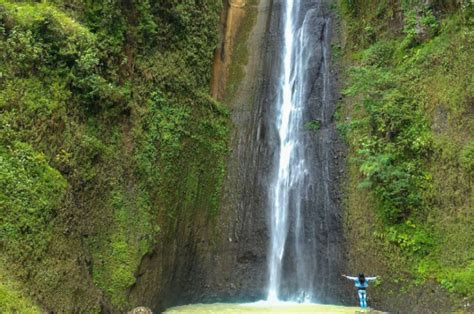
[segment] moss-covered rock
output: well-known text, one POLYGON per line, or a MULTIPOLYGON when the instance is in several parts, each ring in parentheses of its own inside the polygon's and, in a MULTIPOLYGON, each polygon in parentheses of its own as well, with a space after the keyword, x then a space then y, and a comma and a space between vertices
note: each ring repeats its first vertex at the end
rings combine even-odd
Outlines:
MULTIPOLYGON (((350 149, 350 172, 347 203, 348 238, 352 239, 350 257, 352 267, 371 266, 377 271, 384 273, 383 294, 376 294, 376 300, 387 307, 394 306, 396 298, 386 296, 392 287, 395 295, 401 284, 405 289, 404 300, 419 285, 431 286, 434 279, 440 287, 438 298, 450 300, 439 305, 448 310, 455 308, 463 309, 464 301, 474 299, 471 262, 474 251, 474 234, 469 230, 474 213, 472 209, 472 172, 466 159, 472 145, 472 76, 474 60, 473 21, 474 6, 468 1, 352 1, 340 0, 339 5, 345 42, 342 63, 348 67, 342 110, 345 121, 340 123, 340 129, 345 131, 350 149), (370 224, 355 222, 365 216, 370 224), (361 258, 359 252, 370 252, 361 258)), ((423 301, 413 299, 405 304, 423 301)))
POLYGON ((217 212, 227 146, 228 112, 208 96, 212 60, 217 41, 217 27, 221 6, 217 1, 206 1, 197 7, 193 1, 96 2, 58 1, 45 2, 1 0, 0 5, 0 159, 2 189, 0 193, 2 257, 10 266, 2 271, 6 277, 19 283, 14 288, 39 303, 44 309, 59 312, 93 312, 109 309, 122 311, 131 307, 126 291, 135 281, 136 270, 144 255, 152 251, 164 224, 173 224, 179 213, 191 210, 205 214, 217 212))

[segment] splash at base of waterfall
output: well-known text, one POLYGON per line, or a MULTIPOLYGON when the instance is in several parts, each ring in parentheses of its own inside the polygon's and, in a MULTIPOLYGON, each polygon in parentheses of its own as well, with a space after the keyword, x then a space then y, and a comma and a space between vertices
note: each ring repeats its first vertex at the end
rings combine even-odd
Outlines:
MULTIPOLYGON (((304 314, 309 314, 322 313, 333 314, 337 313, 342 314, 346 313, 349 314, 359 313, 361 310, 357 307, 349 307, 330 305, 313 304, 309 303, 279 302, 260 301, 254 303, 232 304, 201 304, 189 305, 171 308, 164 312, 167 314, 185 314, 189 313, 196 314, 217 314, 262 313, 289 314, 293 313, 304 314)), ((374 312, 369 309, 370 313, 380 313, 378 312, 374 312)))

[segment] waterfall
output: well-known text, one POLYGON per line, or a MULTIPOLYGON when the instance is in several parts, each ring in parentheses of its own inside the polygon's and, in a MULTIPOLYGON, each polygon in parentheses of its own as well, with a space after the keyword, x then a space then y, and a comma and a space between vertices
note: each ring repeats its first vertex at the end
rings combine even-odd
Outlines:
MULTIPOLYGON (((273 302, 284 299, 301 302, 313 302, 315 269, 313 257, 317 254, 315 244, 306 245, 313 241, 311 232, 305 232, 305 209, 312 200, 306 185, 311 181, 305 147, 305 117, 306 107, 310 103, 309 99, 314 92, 311 81, 321 76, 323 85, 318 87, 318 96, 321 104, 320 121, 323 127, 329 123, 327 103, 331 103, 328 94, 329 87, 328 45, 325 41, 328 37, 325 19, 319 33, 315 35, 314 16, 320 16, 320 7, 316 5, 305 11, 301 8, 300 0, 284 0, 282 4, 283 26, 281 57, 281 66, 279 72, 275 114, 275 127, 280 141, 275 155, 277 155, 269 190, 270 242, 268 261, 269 272, 268 277, 268 301, 273 302), (283 264, 289 260, 292 264, 294 283, 283 298, 281 294, 283 283, 283 264), (287 258, 288 246, 291 246, 291 258, 287 258), (314 41, 318 42, 320 51, 315 50, 314 41), (314 66, 316 58, 319 62, 318 66, 314 66)), ((328 181, 328 170, 329 150, 321 147, 327 143, 327 137, 321 136, 316 141, 324 159, 320 166, 321 181, 319 185, 322 205, 320 209, 324 216, 330 208, 328 181)))

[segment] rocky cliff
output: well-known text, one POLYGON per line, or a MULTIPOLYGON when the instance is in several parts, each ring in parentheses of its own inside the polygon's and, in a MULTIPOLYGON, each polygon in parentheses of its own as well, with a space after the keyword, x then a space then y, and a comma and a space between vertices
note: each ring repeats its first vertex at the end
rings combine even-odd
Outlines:
MULTIPOLYGON (((161 309, 171 305, 199 302, 225 301, 230 302, 253 301, 266 298, 268 279, 267 253, 269 244, 268 211, 269 177, 273 166, 275 149, 278 145, 274 127, 275 113, 275 97, 278 86, 281 42, 281 1, 263 1, 248 2, 244 7, 229 6, 224 14, 226 23, 223 27, 222 35, 224 40, 215 60, 213 86, 216 96, 224 100, 231 108, 232 130, 229 155, 220 209, 215 221, 202 216, 195 221, 196 216, 182 217, 169 238, 156 252, 144 258, 141 265, 137 282, 131 290, 131 298, 136 302, 141 302, 155 309, 161 309)), ((313 9, 315 13, 312 19, 308 20, 314 27, 311 49, 318 51, 314 58, 310 83, 312 92, 308 97, 309 105, 304 117, 308 121, 321 121, 321 130, 308 131, 307 157, 311 162, 311 180, 308 184, 308 201, 305 210, 308 233, 314 236, 312 244, 322 253, 312 256, 312 263, 317 270, 315 281, 317 299, 324 302, 343 303, 345 292, 339 276, 343 263, 342 217, 340 210, 338 187, 340 171, 338 165, 341 149, 335 134, 335 125, 332 116, 334 109, 334 90, 328 91, 329 99, 323 99, 324 79, 333 80, 334 76, 324 77, 323 63, 331 60, 325 60, 324 45, 329 45, 331 32, 331 16, 328 3, 307 1, 301 4, 304 9, 313 9)), ((286 271, 288 283, 287 289, 291 287, 292 270, 290 262, 286 271)))
MULTIPOLYGON (((203 229, 217 214, 227 146, 229 117, 227 108, 210 97, 209 89, 213 56, 218 43, 217 28, 222 5, 218 0, 180 3, 166 0, 106 2, 55 1, 44 3, 33 1, 0 1, 0 217, 1 255, 0 312, 31 312, 33 302, 46 311, 63 312, 124 312, 133 306, 126 292, 139 276, 136 272, 143 256, 152 254, 167 245, 163 254, 171 257, 159 266, 168 274, 181 263, 191 263, 193 256, 186 252, 185 243, 174 245, 176 238, 180 241, 196 228, 203 229)), ((153 283, 159 288, 160 280, 153 283)))
POLYGON ((383 276, 378 286, 368 293, 376 307, 387 311, 444 313, 456 311, 472 312, 474 284, 472 256, 474 252, 473 211, 472 201, 473 105, 472 73, 473 69, 473 25, 474 8, 469 1, 339 1, 340 24, 340 43, 334 46, 344 71, 344 86, 339 118, 339 127, 349 145, 347 197, 345 207, 346 235, 349 245, 348 262, 349 272, 356 273, 360 271, 383 276))

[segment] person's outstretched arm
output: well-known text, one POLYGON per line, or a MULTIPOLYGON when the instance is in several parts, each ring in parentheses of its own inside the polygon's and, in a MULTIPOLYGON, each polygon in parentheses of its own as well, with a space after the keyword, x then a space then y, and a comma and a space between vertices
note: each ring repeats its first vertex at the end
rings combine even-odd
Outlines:
POLYGON ((358 277, 346 276, 348 275, 342 274, 342 276, 348 279, 356 281, 354 280, 358 280, 358 277))
POLYGON ((372 281, 377 279, 379 277, 377 276, 373 277, 366 277, 364 278, 368 281, 372 281))

